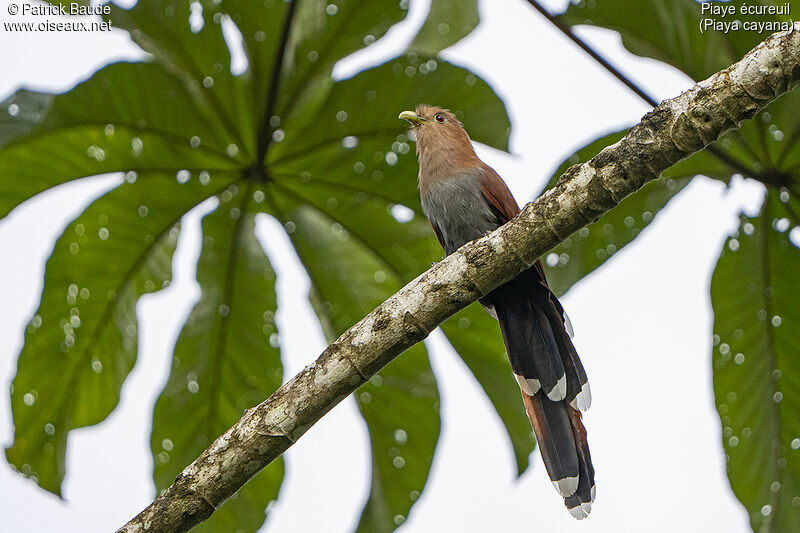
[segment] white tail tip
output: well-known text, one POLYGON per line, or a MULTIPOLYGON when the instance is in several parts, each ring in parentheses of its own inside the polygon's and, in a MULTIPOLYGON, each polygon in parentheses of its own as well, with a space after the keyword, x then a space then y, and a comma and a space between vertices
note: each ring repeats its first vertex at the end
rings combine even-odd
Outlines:
POLYGON ((591 389, 588 382, 582 386, 581 390, 574 399, 570 403, 571 406, 581 411, 586 411, 590 408, 592 401, 591 389))
POLYGON ((574 518, 578 520, 582 520, 587 517, 591 508, 591 504, 581 504, 581 505, 568 509, 570 513, 574 518), (584 509, 588 505, 590 509, 584 509))
POLYGON ((573 495, 577 489, 579 481, 579 479, 576 475, 575 477, 568 477, 557 480, 552 482, 553 486, 559 493, 563 497, 567 497, 573 495))
POLYGON ((514 374, 516 380, 523 391, 530 396, 535 395, 541 388, 540 381, 534 378, 526 378, 520 375, 514 374))
POLYGON ((564 321, 564 325, 567 332, 570 338, 574 338, 574 330, 570 319, 565 309, 563 315, 564 321))
POLYGON ((566 382, 566 376, 562 375, 552 390, 547 393, 547 397, 552 401, 559 401, 563 400, 566 396, 567 389, 566 382))

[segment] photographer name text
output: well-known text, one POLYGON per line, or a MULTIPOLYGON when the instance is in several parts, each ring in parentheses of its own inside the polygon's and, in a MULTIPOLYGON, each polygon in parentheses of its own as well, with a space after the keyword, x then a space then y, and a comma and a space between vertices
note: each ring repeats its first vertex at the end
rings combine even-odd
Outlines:
POLYGON ((65 16, 69 15, 78 16, 96 16, 109 15, 111 11, 110 5, 82 5, 78 3, 71 3, 68 8, 62 5, 52 5, 48 4, 40 5, 35 5, 23 3, 20 10, 22 15, 37 16, 56 16, 60 15, 65 16))

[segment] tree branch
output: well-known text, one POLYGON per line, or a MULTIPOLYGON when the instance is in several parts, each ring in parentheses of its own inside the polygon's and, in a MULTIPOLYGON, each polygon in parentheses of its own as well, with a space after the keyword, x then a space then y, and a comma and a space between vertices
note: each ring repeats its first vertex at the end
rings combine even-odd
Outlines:
POLYGON ((254 475, 290 447, 298 438, 328 411, 406 349, 425 338, 442 321, 529 267, 535 260, 577 230, 595 220, 672 165, 709 145, 727 130, 738 127, 742 120, 752 118, 769 103, 800 83, 800 23, 793 31, 774 34, 735 64, 700 83, 678 97, 663 102, 620 140, 584 164, 572 166, 560 179, 557 185, 525 208, 515 219, 491 234, 466 245, 412 281, 328 346, 318 359, 255 408, 247 410, 241 420, 220 437, 176 478, 175 482, 148 507, 118 531, 129 533, 144 531, 184 532, 207 518, 254 475))

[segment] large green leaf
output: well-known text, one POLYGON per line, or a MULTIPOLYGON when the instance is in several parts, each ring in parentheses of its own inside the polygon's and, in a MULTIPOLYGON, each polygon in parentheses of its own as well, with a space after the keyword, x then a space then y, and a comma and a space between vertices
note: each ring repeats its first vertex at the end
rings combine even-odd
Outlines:
MULTIPOLYGON (((589 24, 618 31, 626 47, 635 54, 656 59, 674 66, 696 80, 701 80, 739 60, 744 54, 778 28, 768 28, 757 31, 740 26, 738 30, 699 30, 704 20, 732 23, 788 23, 792 13, 800 12, 800 0, 785 2, 776 0, 708 2, 707 6, 715 8, 736 9, 736 14, 725 16, 702 12, 703 4, 692 0, 644 0, 632 3, 625 0, 593 0, 570 5, 559 18, 568 25, 589 24), (741 8, 746 5, 753 9, 774 6, 781 8, 783 14, 769 15, 741 14, 741 8)), ((735 173, 744 174, 768 185, 784 185, 797 180, 800 167, 796 147, 800 134, 800 115, 796 111, 800 105, 800 95, 795 91, 771 104, 758 120, 747 121, 740 130, 729 133, 715 145, 729 167, 728 174, 735 173)), ((699 173, 713 176, 709 168, 699 173)))
MULTIPOLYGON (((407 2, 236 0, 215 1, 153 0, 125 9, 114 6, 108 18, 149 54, 147 63, 122 63, 108 66, 62 96, 20 90, 0 106, 0 212, 2 216, 27 199, 68 180, 115 171, 125 171, 127 183, 118 190, 137 190, 135 215, 145 217, 145 222, 121 219, 131 240, 124 252, 102 248, 92 256, 93 266, 62 260, 58 249, 72 245, 68 229, 47 268, 48 280, 75 274, 96 275, 94 268, 120 269, 159 234, 146 224, 167 220, 176 225, 182 214, 208 197, 217 196, 222 206, 203 220, 204 246, 197 274, 203 294, 177 342, 172 374, 155 410, 152 443, 160 489, 217 434, 278 386, 280 369, 277 348, 269 344, 274 291, 268 260, 253 241, 251 211, 264 211, 283 220, 313 282, 312 299, 329 337, 342 331, 442 255, 419 206, 413 145, 397 113, 420 102, 439 102, 452 108, 478 141, 506 150, 510 125, 502 103, 487 84, 466 70, 415 52, 338 83, 330 77, 335 62, 378 38, 406 15, 407 2), (248 66, 239 74, 231 73, 236 37, 222 27, 239 28, 248 66)), ((388 531, 398 526, 425 485, 439 431, 438 392, 423 346, 411 350, 360 391, 357 401, 370 431, 373 453, 373 487, 360 527, 362 531, 388 531)), ((32 336, 26 343, 15 383, 14 411, 17 435, 8 457, 49 489, 59 491, 64 462, 38 463, 44 443, 31 440, 54 415, 74 422, 53 424, 52 456, 63 458, 69 428, 101 421, 116 404, 118 390, 136 355, 130 339, 110 336, 100 348, 109 357, 119 352, 113 390, 97 402, 91 389, 61 406, 56 391, 42 402, 43 384, 57 383, 44 361, 25 354, 37 348, 32 336), (32 398, 42 411, 25 405, 32 398), (92 417, 75 417, 85 409, 92 417)), ((265 503, 277 494, 283 467, 261 474, 219 513, 209 528, 254 531, 263 521, 265 503)), ((79 309, 82 323, 115 332, 117 316, 99 309, 79 309)), ((63 325, 43 318, 35 336, 63 340, 63 325)), ((115 220, 119 210, 109 203, 116 191, 87 210, 115 220)), ((49 280, 42 301, 43 310, 65 296, 49 280)), ((454 40, 427 38, 430 54, 454 40)), ((488 374, 479 375, 485 387, 498 386, 488 374)), ((115 283, 115 276, 103 276, 91 283, 115 283)), ((439 2, 428 20, 442 19, 439 2)), ((109 222, 110 242, 121 230, 109 222)), ((75 276, 78 289, 95 286, 75 276)), ((138 292, 126 300, 129 315, 138 292)))
MULTIPOLYGON (((799 94, 790 94, 772 105, 760 120, 748 121, 740 131, 731 132, 713 146, 717 153, 701 152, 671 168, 660 179, 649 184, 599 220, 571 236, 545 257, 548 278, 556 294, 561 294, 632 240, 694 175, 701 174, 728 182, 733 173, 744 173, 767 183, 784 184, 799 172, 792 148, 800 136, 800 120, 794 111, 800 103, 799 94)), ((602 0, 572 3, 559 18, 568 25, 589 24, 619 31, 626 47, 636 54, 661 60, 678 68, 696 79, 702 79, 736 61, 762 39, 763 35, 753 31, 700 31, 701 20, 708 18, 719 20, 766 21, 769 17, 729 15, 725 17, 702 13, 702 5, 692 0, 644 1, 632 3, 624 0, 602 0)), ((586 161, 602 149, 622 137, 624 131, 598 138, 566 160, 551 178, 549 188, 569 165, 586 161)), ((743 3, 735 1, 710 6, 740 9, 743 3)), ((783 2, 749 2, 753 4, 771 4, 785 6, 783 2)), ((788 17, 776 16, 773 20, 784 20, 788 17)))
POLYGON ((180 81, 170 76, 157 65, 138 63, 119 63, 106 67, 68 93, 57 97, 21 90, 0 104, 0 113, 13 107, 16 121, 0 123, 0 216, 4 216, 19 203, 51 187, 72 179, 116 171, 135 171, 155 170, 171 173, 174 179, 180 171, 197 173, 205 171, 212 177, 217 171, 234 169, 239 163, 225 154, 226 141, 217 139, 180 81))
POLYGON ((456 314, 441 325, 442 330, 481 385, 504 424, 514 452, 519 474, 523 473, 529 465, 529 456, 535 445, 531 426, 523 405, 517 382, 513 378, 505 348, 498 323, 477 302, 456 314))
MULTIPOLYGON (((251 88, 246 79, 230 75, 231 59, 222 31, 222 13, 215 13, 211 7, 214 3, 182 0, 138 1, 131 9, 124 9, 112 4, 109 19, 113 26, 129 31, 132 39, 145 51, 153 55, 155 61, 174 76, 175 81, 184 85, 193 97, 189 102, 202 111, 208 129, 212 130, 215 136, 227 140, 222 151, 229 143, 234 144, 239 152, 250 155, 255 153, 254 135, 246 133, 254 131, 254 122, 258 117, 255 102, 251 95, 251 88), (189 20, 193 5, 202 6, 204 24, 200 28, 190 25, 189 20)), ((281 2, 273 2, 274 8, 264 15, 281 19, 280 14, 285 4, 281 2)), ((186 130, 197 136, 205 143, 203 136, 191 130, 186 130)))
POLYGON ((622 0, 583 0, 569 5, 559 19, 568 25, 588 24, 618 31, 626 48, 637 55, 654 58, 674 66, 696 80, 701 80, 739 60, 747 52, 778 28, 757 31, 745 29, 741 24, 746 23, 788 22, 800 7, 799 1, 760 0, 752 1, 735 0, 722 2, 710 1, 703 12, 703 2, 692 0, 640 0, 633 2, 622 0), (742 6, 785 6, 788 2, 791 14, 771 15, 740 14, 742 6), (706 19, 718 23, 732 23, 738 20, 741 28, 724 31, 724 27, 704 26, 706 19), (721 6, 737 8, 734 15, 712 14, 711 9, 717 9, 721 6))
MULTIPOLYGON (((423 344, 417 344, 375 376, 356 393, 357 403, 369 429, 372 451, 372 484, 370 496, 362 515, 358 530, 366 532, 392 531, 405 520, 412 505, 422 491, 426 482, 439 432, 439 414, 438 389, 423 344)), ((306 205, 295 196, 276 194, 276 208, 283 223, 289 226, 292 241, 312 280, 312 302, 330 341, 400 288, 403 280, 392 266, 371 251, 363 236, 354 234, 326 214, 323 209, 306 205)), ((368 197, 362 204, 353 198, 340 206, 342 210, 360 210, 362 215, 372 211, 374 225, 385 226, 390 217, 380 202, 368 197)))
MULTIPOLYGON (((216 141, 182 84, 155 65, 121 63, 106 67, 67 94, 56 96, 20 91, 2 104, 17 121, 0 124, 3 145, 0 151, 1 178, 0 213, 4 215, 25 199, 70 179, 113 171, 127 171, 126 184, 89 208, 94 220, 84 215, 72 225, 83 233, 75 237, 67 228, 48 263, 45 288, 39 313, 41 320, 55 316, 38 328, 37 341, 25 340, 14 388, 22 394, 11 396, 17 437, 7 456, 16 467, 35 474, 44 488, 59 493, 68 429, 100 422, 118 402, 118 390, 135 359, 135 316, 132 309, 143 289, 136 289, 135 279, 148 273, 147 257, 158 257, 153 244, 178 222, 181 215, 232 181, 225 171, 237 165, 224 152, 224 142, 216 141), (61 403, 63 385, 57 365, 51 364, 66 333, 59 321, 72 319, 61 307, 64 287, 72 285, 96 294, 118 294, 117 301, 102 302, 96 297, 79 313, 83 331, 96 331, 90 335, 74 336, 73 359, 58 359, 74 371, 75 380, 84 379, 93 368, 117 369, 112 382, 110 370, 101 376, 108 390, 101 393, 87 385, 86 392, 61 403), (22 408, 31 389, 47 398, 36 410, 22 408), (39 435, 42 417, 48 417, 55 432, 46 444, 39 435), (117 237, 103 242, 91 237, 100 233, 117 237), (128 327, 133 327, 134 339, 123 336, 128 327), (145 79, 149 90, 134 90, 145 79), (112 274, 98 275, 95 269, 111 270, 112 274), (119 198, 133 188, 130 198, 119 198), (95 357, 97 350, 109 360, 95 357), (183 186, 195 172, 198 177, 183 186), (50 453, 41 455, 44 444, 50 453), (193 136, 206 142, 193 143, 193 136), (131 324, 117 324, 124 319, 131 324)), ((157 274, 166 279, 168 271, 157 274)))
POLYGON ((509 125, 504 106, 487 84, 465 70, 442 61, 401 57, 335 84, 318 112, 298 118, 282 140, 272 146, 267 156, 272 175, 279 182, 299 181, 303 183, 315 181, 346 193, 361 191, 378 195, 421 212, 416 184, 417 167, 413 144, 409 142, 406 124, 396 118, 400 111, 414 107, 419 102, 439 101, 451 107, 463 122, 473 139, 499 149, 507 149, 509 125), (333 167, 341 172, 330 172, 333 167))
MULTIPOLYGON (((800 134, 800 94, 793 92, 775 102, 756 118, 716 142, 716 163, 708 156, 691 171, 724 180, 736 172, 766 183, 769 197, 761 215, 755 219, 743 218, 739 233, 730 239, 718 263, 712 283, 712 298, 715 310, 715 345, 720 353, 715 360, 715 390, 723 425, 724 442, 729 460, 729 476, 733 490, 749 511, 754 530, 790 531, 796 529, 800 511, 800 478, 796 454, 788 450, 798 433, 793 416, 798 406, 798 368, 787 355, 798 351, 798 340, 786 326, 778 328, 771 320, 790 324, 796 296, 797 249, 790 243, 785 232, 776 231, 772 225, 779 216, 781 204, 777 197, 789 201, 789 190, 796 190, 800 175, 800 158, 796 149, 800 134)), ((700 31, 704 19, 730 23, 788 21, 800 8, 800 2, 742 1, 702 3, 686 0, 628 2, 621 0, 597 0, 570 5, 560 19, 569 25, 590 24, 618 31, 626 48, 636 54, 661 60, 700 80, 731 64, 777 28, 767 28, 763 33, 742 28, 723 31, 713 28, 700 31), (790 13, 774 16, 740 15, 744 3, 752 7, 771 6, 789 7, 790 13), (736 11, 736 15, 723 16, 709 11, 722 8, 736 11)), ((786 204, 782 208, 790 214, 799 210, 786 204)), ((788 225, 797 225, 797 215, 782 220, 795 220, 788 225)))
POLYGON ((455 44, 473 31, 480 21, 477 0, 432 0, 431 10, 422 27, 409 46, 409 50, 424 56, 433 57, 440 51, 455 44))
MULTIPOLYGON (((800 119, 794 111, 800 103, 800 94, 793 93, 772 104, 761 120, 747 121, 741 130, 730 133, 713 145, 717 153, 701 152, 671 168, 661 179, 651 183, 593 224, 584 228, 563 242, 545 258, 548 278, 555 293, 561 294, 632 240, 694 175, 701 174, 728 182, 733 173, 742 173, 770 184, 785 184, 799 173, 792 148, 800 135, 800 119)), ((785 20, 789 17, 744 16, 703 14, 701 4, 692 0, 645 0, 633 3, 623 0, 595 0, 571 4, 559 18, 568 25, 589 24, 618 31, 626 47, 633 53, 669 63, 695 79, 702 79, 738 60, 765 36, 755 31, 700 31, 701 21, 707 19, 730 22, 785 20)), ((604 147, 621 138, 623 131, 599 138, 567 159, 556 172, 548 186, 571 164, 586 161, 604 147)), ((723 3, 713 2, 706 9, 721 7, 740 9, 744 2, 735 1, 723 3)), ((750 2, 750 6, 760 4, 785 6, 786 2, 750 2)))
MULTIPOLYGON (((166 489, 184 467, 195 459, 215 438, 238 420, 244 410, 262 401, 281 384, 282 372, 274 319, 276 308, 275 275, 254 234, 253 191, 233 185, 221 195, 220 206, 203 220, 203 250, 199 260, 197 277, 204 293, 190 315, 176 344, 171 377, 155 407, 151 444, 155 461, 155 479, 158 489, 166 489)), ((283 465, 280 459, 261 472, 218 510, 209 521, 197 527, 197 531, 255 531, 265 519, 264 510, 271 499, 276 499, 283 475, 283 465)))
POLYGON ((789 230, 799 224, 800 202, 785 190, 779 193, 769 193, 760 216, 753 218, 742 216, 739 230, 727 240, 718 261, 711 284, 711 295, 714 314, 714 345, 712 349, 715 397, 722 424, 722 433, 730 482, 737 497, 747 508, 754 531, 795 531, 800 521, 800 412, 800 330, 800 307, 796 304, 800 290, 800 249, 789 240, 789 230))
POLYGON ((28 326, 15 380, 12 387, 12 408, 15 426, 15 441, 7 450, 8 460, 25 474, 36 478, 42 487, 58 494, 64 473, 65 445, 68 430, 102 421, 117 404, 122 383, 135 362, 138 336, 135 304, 142 294, 160 289, 168 284, 171 274, 170 262, 178 232, 177 223, 185 212, 212 193, 196 181, 181 185, 170 175, 144 174, 134 183, 124 183, 95 202, 69 226, 58 240, 47 265, 43 295, 39 308, 28 326))
POLYGON ((20 90, 0 104, 0 149, 5 144, 6 140, 23 136, 36 126, 49 109, 53 99, 52 95, 25 90, 20 90))
MULTIPOLYGON (((393 61, 334 85, 322 108, 335 112, 316 114, 270 151, 274 179, 268 186, 268 198, 284 198, 287 204, 275 210, 292 233, 293 242, 314 284, 312 300, 331 340, 392 293, 442 255, 427 221, 422 216, 416 184, 416 161, 403 124, 384 112, 386 108, 403 110, 421 101, 434 101, 433 90, 448 92, 451 108, 459 114, 475 138, 502 149, 507 147, 508 123, 501 103, 493 104, 490 87, 460 69, 441 61, 423 61, 414 57, 393 61), (400 224, 389 214, 403 205, 410 208, 407 222, 400 224), (349 251, 337 269, 332 262, 345 248, 349 251), (352 169, 340 175, 329 170, 347 165, 352 169), (312 206, 317 214, 311 215, 299 209, 301 205, 312 206), (298 237, 301 221, 311 228, 298 237), (392 83, 381 90, 381 79, 392 83), (419 75, 427 82, 423 84, 413 79, 419 75), (374 129, 377 115, 382 129, 374 129), (305 242, 315 236, 311 249, 305 242)), ((381 407, 421 393, 432 375, 421 347, 414 348, 381 374, 383 386, 377 391, 374 383, 366 384, 356 398, 370 430, 373 449, 373 488, 359 528, 363 531, 382 531, 393 528, 407 516, 409 508, 423 488, 429 464, 424 462, 435 445, 434 419, 422 415, 431 407, 404 406, 404 413, 386 413, 381 407), (403 465, 413 460, 417 468, 407 471, 407 481, 399 483, 395 457, 385 452, 398 447, 392 440, 398 428, 416 440, 414 456, 403 450, 403 465)), ((506 423, 514 426, 513 442, 529 441, 518 454, 524 463, 531 446, 524 410, 503 407, 498 410, 506 423)), ((466 361, 485 357, 485 345, 462 343, 459 351, 466 361)), ((505 384, 484 373, 477 374, 492 397, 506 394, 499 389, 505 384)), ((504 354, 499 334, 490 353, 504 354)), ((424 396, 435 399, 435 387, 424 396)))
MULTIPOLYGON (((548 281, 555 294, 562 295, 575 283, 601 265, 636 237, 668 202, 687 185, 691 178, 699 173, 725 180, 730 176, 731 171, 706 151, 696 154, 666 170, 660 178, 647 184, 635 194, 623 200, 619 205, 596 221, 566 239, 543 258, 548 281)), ((546 190, 554 186, 559 178, 571 165, 588 161, 604 148, 620 140, 628 130, 624 130, 603 136, 577 151, 561 164, 546 185, 546 190)))

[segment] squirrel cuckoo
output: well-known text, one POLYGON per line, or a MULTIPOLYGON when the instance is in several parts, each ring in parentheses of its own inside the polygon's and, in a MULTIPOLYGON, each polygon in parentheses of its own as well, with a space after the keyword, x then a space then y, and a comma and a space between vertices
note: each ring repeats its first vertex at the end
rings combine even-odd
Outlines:
MULTIPOLYGON (((549 289, 541 263, 537 261, 534 265, 480 300, 482 304, 499 322, 513 373, 520 387, 523 401, 537 439, 542 458, 549 476, 573 517, 583 519, 589 514, 595 493, 594 473, 580 412, 590 407, 591 394, 584 369, 571 340, 571 325, 559 301, 549 289)), ((465 243, 483 236, 515 217, 520 210, 508 187, 496 172, 478 158, 468 135, 456 117, 448 110, 420 104, 414 112, 405 110, 398 117, 410 122, 416 138, 419 167, 419 187, 423 209, 446 254, 452 253, 465 243)))

